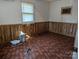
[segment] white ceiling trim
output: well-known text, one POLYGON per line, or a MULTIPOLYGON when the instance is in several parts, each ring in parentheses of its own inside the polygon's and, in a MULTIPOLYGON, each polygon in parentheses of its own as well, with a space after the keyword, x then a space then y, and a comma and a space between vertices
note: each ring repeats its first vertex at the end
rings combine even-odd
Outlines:
POLYGON ((56 1, 62 1, 60 0, 44 0, 49 2, 56 1))

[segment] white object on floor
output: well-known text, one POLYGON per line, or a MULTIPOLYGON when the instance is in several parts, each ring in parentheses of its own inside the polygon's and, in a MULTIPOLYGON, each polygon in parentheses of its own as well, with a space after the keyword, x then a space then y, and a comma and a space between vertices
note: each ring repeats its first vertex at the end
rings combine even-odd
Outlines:
POLYGON ((19 37, 21 35, 25 35, 25 33, 21 31, 19 33, 19 37))
POLYGON ((72 59, 78 59, 78 53, 77 52, 73 52, 72 59))
POLYGON ((16 44, 20 43, 20 40, 14 40, 10 42, 12 45, 16 45, 16 44))

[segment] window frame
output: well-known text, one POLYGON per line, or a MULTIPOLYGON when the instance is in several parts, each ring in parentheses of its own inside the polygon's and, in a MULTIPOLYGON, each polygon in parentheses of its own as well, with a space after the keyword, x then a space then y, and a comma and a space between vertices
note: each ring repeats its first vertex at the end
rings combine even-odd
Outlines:
POLYGON ((34 4, 29 2, 22 2, 21 5, 21 20, 23 24, 24 24, 28 23, 26 24, 33 23, 34 23, 35 16, 34 12, 35 14, 34 8, 34 4), (23 13, 22 10, 22 3, 27 4, 32 4, 33 6, 33 13, 23 13), (23 21, 23 14, 33 14, 33 20, 31 21, 23 21))

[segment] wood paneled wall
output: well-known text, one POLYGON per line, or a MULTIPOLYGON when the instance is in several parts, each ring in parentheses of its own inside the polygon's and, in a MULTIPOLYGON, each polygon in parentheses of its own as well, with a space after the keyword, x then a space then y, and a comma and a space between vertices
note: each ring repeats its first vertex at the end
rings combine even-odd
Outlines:
POLYGON ((18 35, 18 33, 20 29, 19 30, 20 25, 0 25, 0 44, 3 44, 11 40, 16 39, 16 38, 18 35))
POLYGON ((28 24, 21 24, 7 25, 0 25, 0 44, 3 44, 9 42, 11 40, 13 40, 17 38, 19 33, 20 30, 21 32, 21 30, 26 33, 30 35, 35 34, 36 34, 48 31, 48 22, 38 22, 40 23, 28 24))
POLYGON ((39 23, 29 24, 20 24, 6 25, 0 25, 0 44, 3 44, 9 42, 11 40, 13 40, 17 38, 19 34, 19 30, 20 32, 21 30, 26 33, 30 35, 37 34, 49 31, 52 32, 53 32, 65 35, 73 37, 75 37, 77 26, 77 24, 64 23, 54 22, 37 22, 39 23))
POLYGON ((54 32, 60 34, 62 34, 68 36, 75 37, 77 28, 77 24, 68 23, 56 22, 49 22, 49 31, 54 32))
POLYGON ((49 23, 47 22, 37 22, 39 23, 30 24, 26 24, 28 25, 24 24, 22 26, 22 31, 30 35, 35 34, 44 33, 42 32, 47 32, 49 29, 49 23))

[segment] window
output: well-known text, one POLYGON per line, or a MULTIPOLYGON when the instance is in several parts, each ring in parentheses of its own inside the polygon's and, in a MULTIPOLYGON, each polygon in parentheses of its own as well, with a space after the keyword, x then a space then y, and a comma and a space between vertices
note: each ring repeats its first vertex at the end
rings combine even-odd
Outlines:
POLYGON ((29 3, 22 3, 22 21, 25 22, 29 22, 33 21, 33 12, 34 14, 33 8, 33 4, 29 3))

